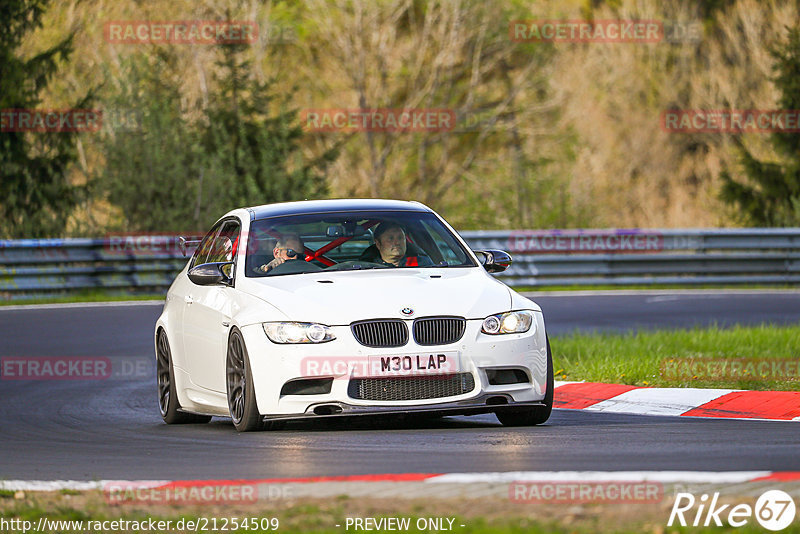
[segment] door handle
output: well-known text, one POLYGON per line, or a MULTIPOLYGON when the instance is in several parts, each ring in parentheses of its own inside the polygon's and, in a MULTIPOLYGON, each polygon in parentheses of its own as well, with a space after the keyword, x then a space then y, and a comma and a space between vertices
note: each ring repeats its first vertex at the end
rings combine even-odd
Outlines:
POLYGON ((188 304, 192 304, 194 301, 193 297, 190 295, 186 295, 184 298, 185 302, 188 304))

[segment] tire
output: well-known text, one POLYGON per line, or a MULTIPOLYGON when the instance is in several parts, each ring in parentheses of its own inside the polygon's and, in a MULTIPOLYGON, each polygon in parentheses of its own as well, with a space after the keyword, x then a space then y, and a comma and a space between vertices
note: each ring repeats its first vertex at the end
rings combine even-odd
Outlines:
POLYGON ((257 406, 248 354, 241 333, 234 328, 229 338, 226 359, 226 388, 229 412, 235 428, 240 432, 246 432, 260 430, 270 430, 282 428, 283 422, 263 422, 263 417, 259 412, 257 406))
POLYGON ((171 351, 166 333, 163 329, 159 329, 158 334, 156 350, 157 376, 158 399, 161 416, 166 424, 200 424, 207 423, 211 420, 210 416, 187 413, 182 411, 177 397, 171 351))
POLYGON ((547 338, 547 370, 546 393, 543 402, 545 406, 537 406, 522 410, 497 411, 496 415, 499 421, 505 426, 531 426, 545 423, 549 418, 552 412, 554 393, 554 380, 552 356, 550 347, 549 338, 547 338))

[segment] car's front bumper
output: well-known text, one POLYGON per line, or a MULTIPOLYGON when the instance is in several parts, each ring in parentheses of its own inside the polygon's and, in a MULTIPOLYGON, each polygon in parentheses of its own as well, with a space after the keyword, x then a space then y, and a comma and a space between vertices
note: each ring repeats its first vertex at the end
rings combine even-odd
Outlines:
POLYGON ((433 347, 416 345, 412 340, 402 348, 378 349, 361 346, 353 337, 348 326, 333 327, 337 340, 316 345, 277 345, 268 340, 260 324, 242 328, 248 353, 259 412, 267 419, 271 420, 358 415, 424 413, 450 415, 482 413, 541 405, 546 392, 547 374, 547 353, 544 323, 541 312, 535 312, 533 327, 527 333, 493 336, 480 333, 480 320, 469 320, 463 337, 457 343, 433 347), (461 365, 459 372, 471 374, 475 387, 466 393, 438 398, 393 400, 374 400, 355 398, 349 393, 350 382, 354 377, 351 371, 334 372, 326 375, 334 379, 329 393, 310 395, 280 395, 281 389, 286 382, 300 378, 326 376, 309 373, 308 361, 335 361, 379 355, 427 354, 441 351, 458 353, 461 365), (528 377, 528 382, 508 384, 490 384, 488 372, 499 369, 523 369, 528 377))
POLYGON ((437 416, 474 415, 485 413, 493 413, 505 410, 517 410, 521 408, 544 407, 544 403, 539 401, 531 402, 513 402, 508 396, 488 395, 482 395, 481 397, 464 401, 448 402, 432 405, 406 407, 394 406, 362 406, 336 402, 324 402, 309 406, 305 413, 299 414, 267 415, 263 416, 264 421, 297 420, 321 418, 364 416, 411 415, 437 416), (496 399, 503 399, 509 403, 498 403, 496 399))

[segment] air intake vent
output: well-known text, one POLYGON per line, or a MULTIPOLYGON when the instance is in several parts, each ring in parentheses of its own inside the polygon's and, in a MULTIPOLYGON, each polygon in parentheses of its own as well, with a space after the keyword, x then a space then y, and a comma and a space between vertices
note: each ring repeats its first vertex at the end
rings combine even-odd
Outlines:
POLYGON ((283 386, 280 392, 280 396, 289 395, 307 395, 330 394, 332 387, 333 378, 310 378, 308 379, 296 379, 286 382, 283 386))
POLYGON ((357 399, 383 401, 397 401, 431 399, 455 396, 467 393, 475 389, 474 379, 471 373, 459 373, 459 374, 418 377, 403 377, 351 379, 348 388, 348 395, 352 398, 357 399))
POLYGON ((372 347, 400 347, 408 344, 408 330, 404 322, 400 320, 370 320, 350 324, 354 336, 359 343, 365 346, 372 347))
POLYGON ((454 343, 460 340, 465 333, 466 319, 458 317, 427 317, 415 320, 413 326, 413 333, 416 343, 420 345, 441 345, 454 343))

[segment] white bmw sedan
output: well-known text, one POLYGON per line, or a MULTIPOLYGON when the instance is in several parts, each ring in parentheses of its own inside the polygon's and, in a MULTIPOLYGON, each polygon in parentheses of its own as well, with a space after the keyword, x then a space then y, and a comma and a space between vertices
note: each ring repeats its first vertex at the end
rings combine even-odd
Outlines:
POLYGON ((548 420, 553 402, 552 360, 541 309, 490 275, 509 267, 511 256, 499 250, 471 251, 464 240, 439 216, 421 203, 383 200, 328 200, 281 203, 231 211, 219 220, 197 246, 189 262, 171 285, 155 329, 159 408, 165 423, 202 423, 214 416, 230 416, 237 431, 280 428, 288 420, 383 414, 468 415, 493 412, 504 425, 536 425, 548 420))

